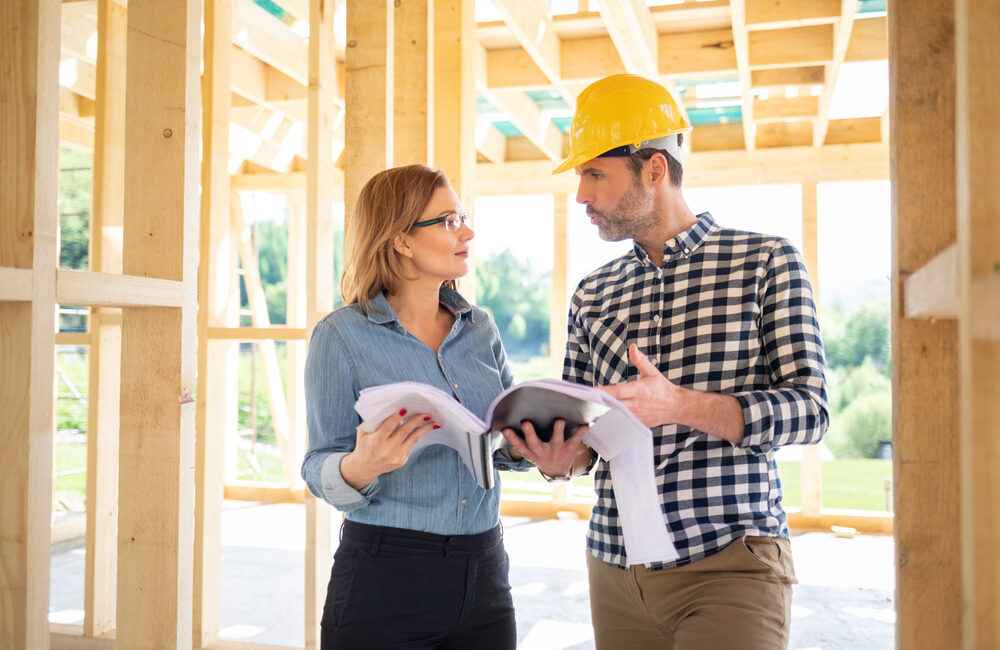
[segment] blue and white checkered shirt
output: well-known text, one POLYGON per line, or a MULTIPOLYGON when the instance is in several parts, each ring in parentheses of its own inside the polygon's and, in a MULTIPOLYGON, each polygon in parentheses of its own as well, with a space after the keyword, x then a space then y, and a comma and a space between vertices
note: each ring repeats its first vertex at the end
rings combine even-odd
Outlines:
MULTIPOLYGON (((680 556, 675 562, 646 565, 652 569, 683 565, 708 556, 742 535, 789 536, 774 451, 782 445, 818 443, 828 425, 824 355, 811 288, 800 253, 784 238, 722 228, 705 212, 694 226, 666 242, 662 264, 657 269, 640 246, 592 272, 578 284, 570 306, 564 379, 587 385, 611 385, 638 379, 638 370, 628 361, 627 346, 635 342, 671 381, 684 388, 734 395, 742 406, 745 428, 743 442, 737 445, 675 423, 653 427, 656 480, 668 529, 680 556)), ((596 502, 589 525, 588 548, 599 560, 625 568, 625 551, 608 461, 601 459, 595 474, 596 502)))

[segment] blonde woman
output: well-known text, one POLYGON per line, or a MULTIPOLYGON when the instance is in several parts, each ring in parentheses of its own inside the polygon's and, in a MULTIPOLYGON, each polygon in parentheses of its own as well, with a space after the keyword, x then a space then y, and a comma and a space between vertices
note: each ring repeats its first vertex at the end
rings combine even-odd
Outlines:
MULTIPOLYGON (((481 489, 452 448, 432 444, 411 455, 415 442, 438 425, 427 414, 398 412, 372 430, 361 430, 354 405, 361 388, 401 381, 420 381, 450 392, 481 418, 492 399, 514 381, 496 326, 485 312, 469 304, 455 290, 455 279, 467 273, 472 232, 467 215, 443 173, 420 164, 378 172, 362 189, 353 215, 354 243, 347 255, 342 288, 345 305, 316 324, 305 369, 309 442, 301 472, 311 492, 346 514, 335 558, 322 621, 322 648, 516 648, 516 633, 507 562, 499 524, 499 476, 492 490, 481 489)), ((500 469, 526 470, 534 464, 549 475, 564 475, 589 462, 589 451, 576 454, 583 427, 565 441, 560 427, 550 444, 540 444, 534 436, 527 453, 498 451, 494 461, 500 469)))

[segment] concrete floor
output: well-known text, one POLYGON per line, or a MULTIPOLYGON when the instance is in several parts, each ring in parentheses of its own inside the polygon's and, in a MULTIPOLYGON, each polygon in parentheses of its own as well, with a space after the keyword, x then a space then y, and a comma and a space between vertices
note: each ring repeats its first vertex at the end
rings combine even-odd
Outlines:
MULTIPOLYGON (((845 540, 826 533, 795 534, 792 543, 799 583, 794 589, 791 650, 893 648, 895 616, 893 538, 867 535, 845 540)), ((264 505, 230 502, 223 514, 222 605, 222 637, 230 640, 302 647, 304 643, 304 568, 303 551, 304 509, 295 505, 264 505)), ((505 543, 512 564, 510 575, 518 621, 518 650, 587 650, 593 648, 588 597, 584 537, 587 522, 573 519, 536 521, 519 518, 504 518, 505 543)), ((82 538, 57 544, 52 551, 50 621, 62 623, 83 623, 84 550, 82 538)))

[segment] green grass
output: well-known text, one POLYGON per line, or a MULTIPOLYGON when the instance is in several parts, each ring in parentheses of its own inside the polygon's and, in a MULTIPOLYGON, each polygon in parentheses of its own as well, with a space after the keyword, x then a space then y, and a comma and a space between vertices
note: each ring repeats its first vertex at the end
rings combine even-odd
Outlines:
MULTIPOLYGON (((823 481, 822 504, 824 508, 883 511, 887 510, 885 481, 892 478, 892 465, 890 460, 874 459, 845 459, 822 463, 823 481)), ((778 464, 784 496, 783 505, 791 507, 801 506, 801 464, 797 462, 782 462, 778 464)))

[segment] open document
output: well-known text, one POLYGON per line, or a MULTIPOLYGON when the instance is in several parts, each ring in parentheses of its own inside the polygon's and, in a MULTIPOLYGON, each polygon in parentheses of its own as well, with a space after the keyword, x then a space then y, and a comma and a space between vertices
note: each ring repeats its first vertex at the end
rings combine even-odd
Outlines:
POLYGON ((542 440, 549 440, 555 419, 565 419, 567 433, 584 424, 591 425, 583 440, 610 463, 615 494, 624 534, 627 559, 630 565, 675 559, 677 554, 666 530, 654 475, 651 431, 617 400, 596 388, 553 379, 526 381, 508 388, 490 403, 485 422, 467 409, 450 394, 430 385, 414 382, 401 382, 362 389, 355 406, 364 424, 374 428, 390 415, 404 408, 411 413, 428 413, 441 427, 425 435, 414 447, 414 451, 432 444, 444 444, 456 450, 479 485, 486 489, 494 487, 493 453, 508 444, 499 431, 509 427, 521 435, 520 422, 531 420, 542 440))

